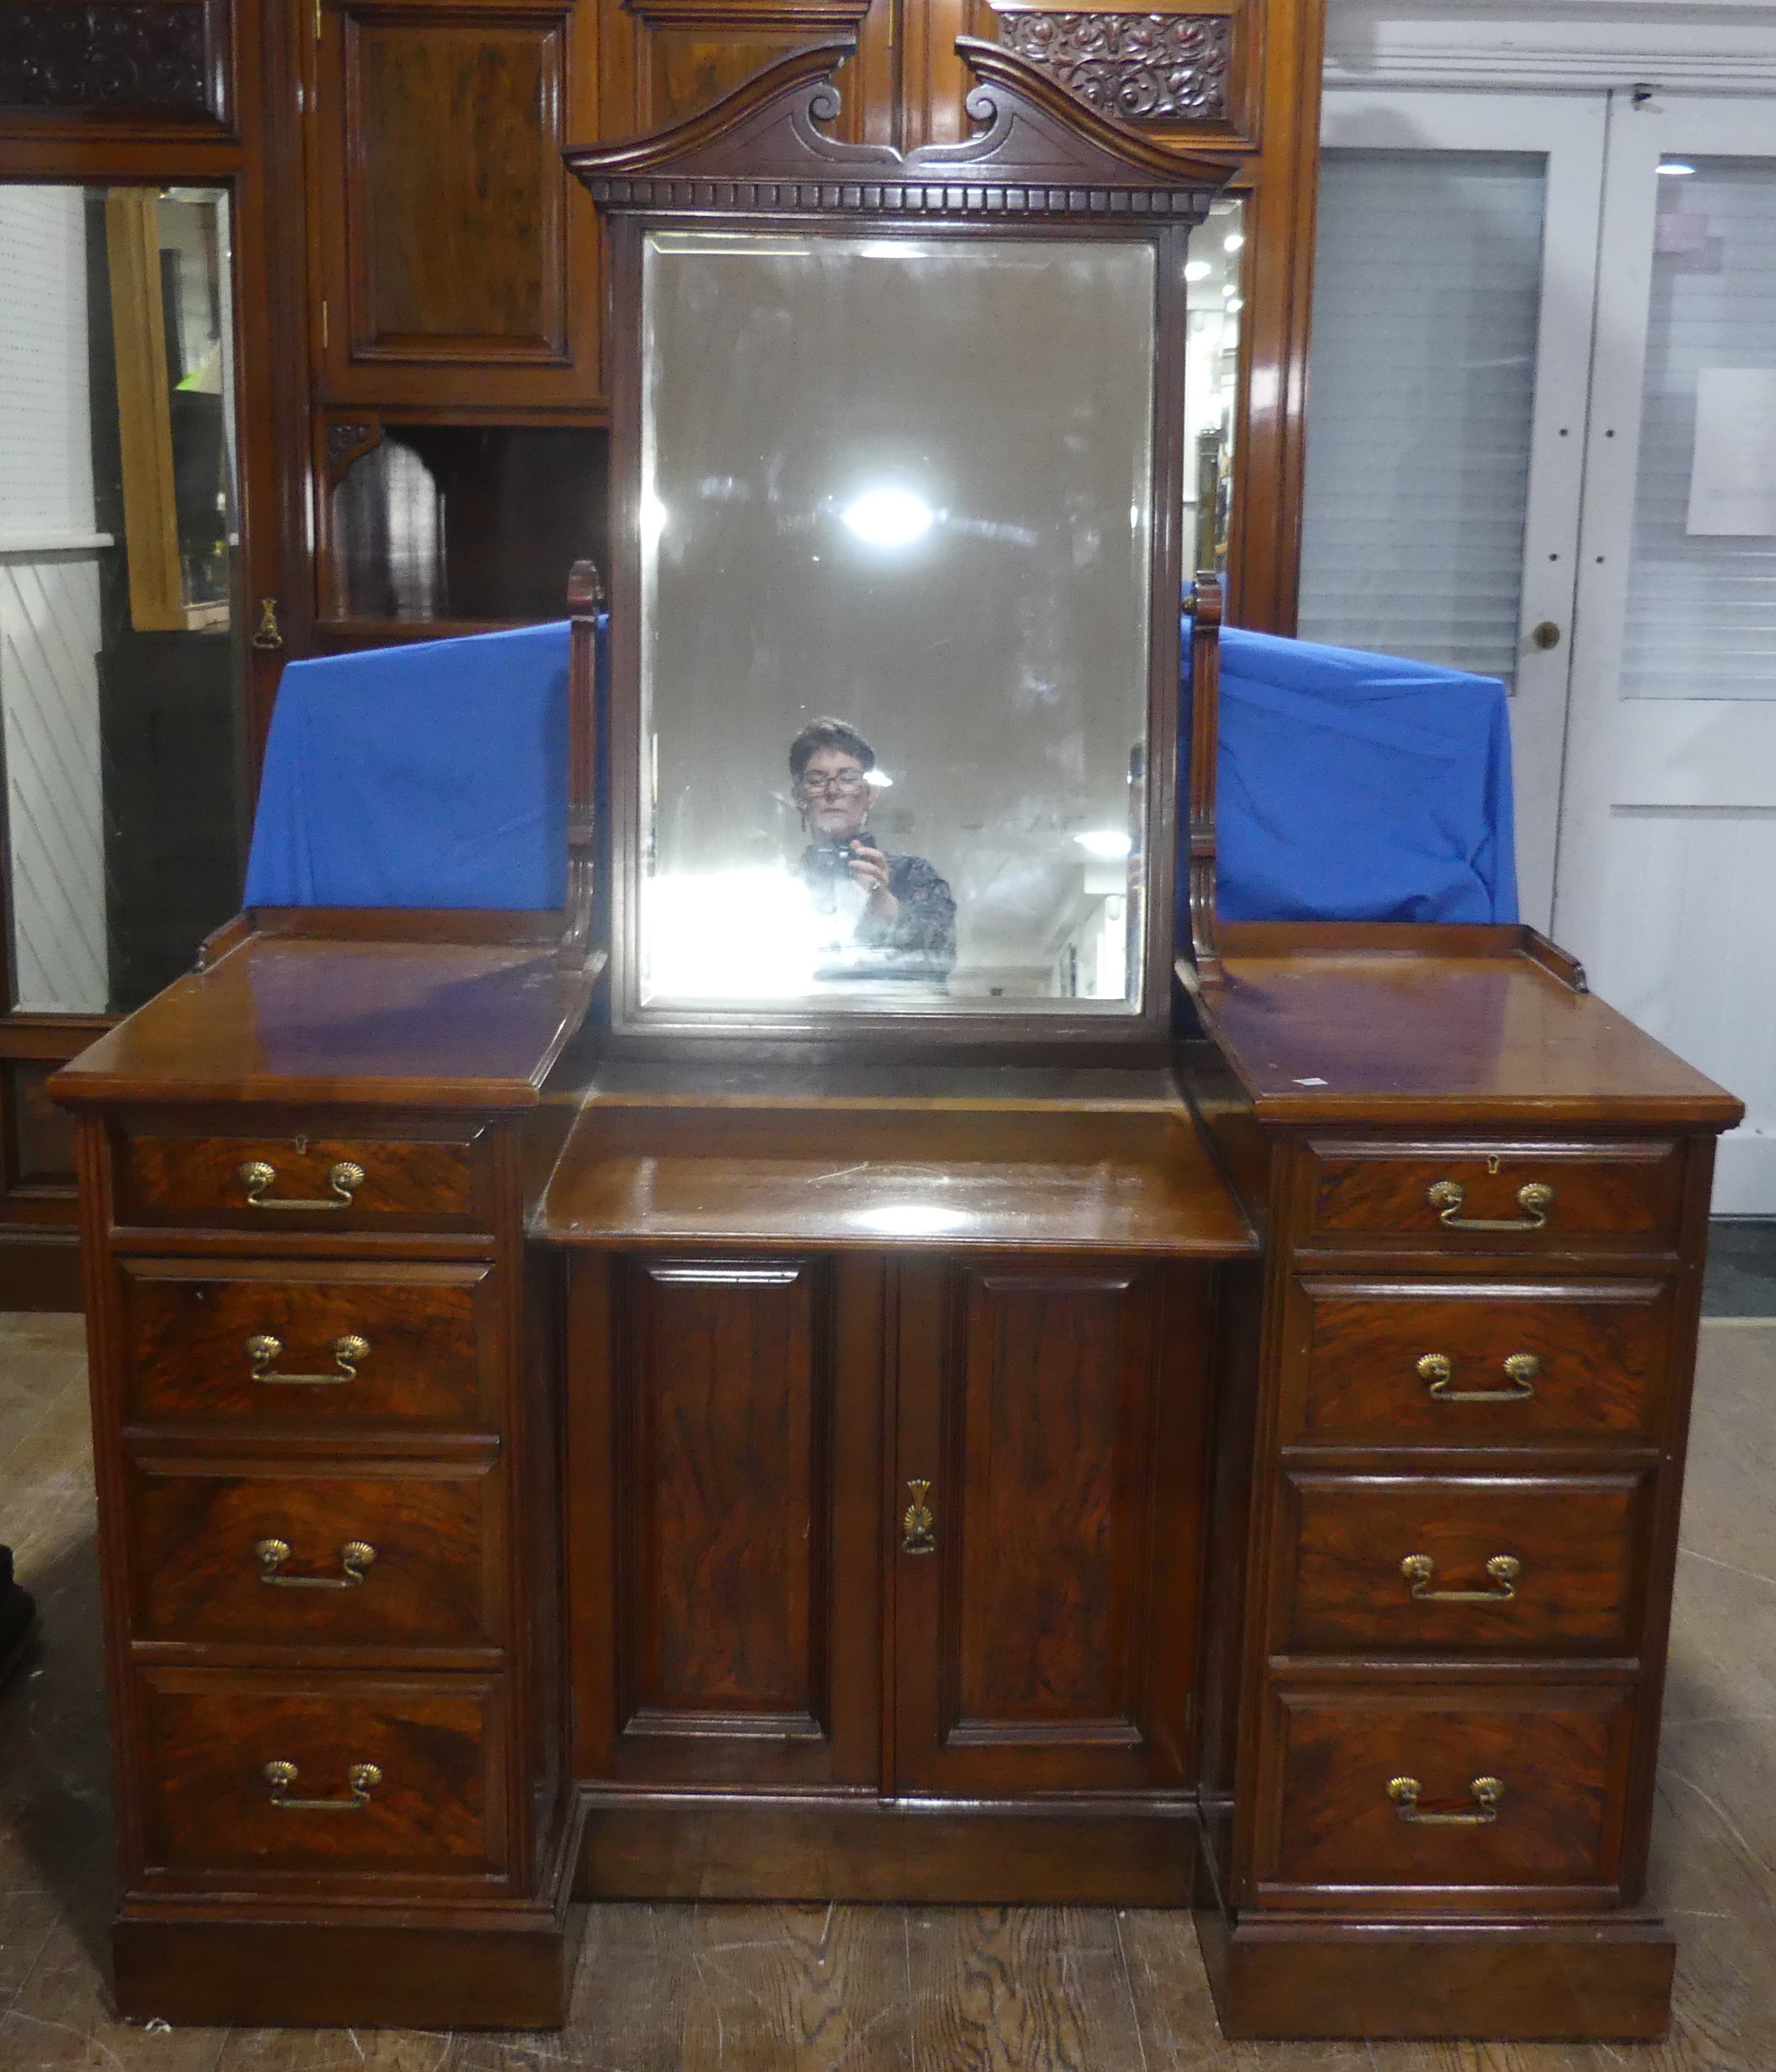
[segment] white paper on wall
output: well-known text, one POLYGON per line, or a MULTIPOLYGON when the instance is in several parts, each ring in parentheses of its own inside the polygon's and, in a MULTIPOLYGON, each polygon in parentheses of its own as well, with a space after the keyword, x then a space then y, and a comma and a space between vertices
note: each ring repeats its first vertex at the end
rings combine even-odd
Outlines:
POLYGON ((1776 536, 1776 368, 1701 369, 1698 379, 1696 428, 1687 532, 1692 536, 1776 536))

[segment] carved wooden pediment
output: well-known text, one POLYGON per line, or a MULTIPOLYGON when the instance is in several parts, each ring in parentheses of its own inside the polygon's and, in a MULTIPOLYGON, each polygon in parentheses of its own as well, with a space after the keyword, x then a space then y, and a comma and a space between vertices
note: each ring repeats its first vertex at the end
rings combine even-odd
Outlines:
POLYGON ((955 46, 976 76, 966 105, 979 132, 960 143, 921 146, 906 154, 889 145, 843 143, 829 132, 841 104, 831 74, 856 47, 848 39, 811 47, 782 60, 710 109, 649 139, 568 152, 565 161, 601 208, 611 212, 703 216, 712 212, 1034 217, 1122 216, 1177 222, 1199 221, 1233 170, 1229 165, 1167 151, 1086 105, 1041 69, 995 43, 964 36, 955 46))

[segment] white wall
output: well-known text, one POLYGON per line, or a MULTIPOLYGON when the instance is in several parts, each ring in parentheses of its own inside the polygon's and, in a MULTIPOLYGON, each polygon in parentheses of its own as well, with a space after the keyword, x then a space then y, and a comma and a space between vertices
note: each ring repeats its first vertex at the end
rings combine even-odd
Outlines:
POLYGON ((15 1004, 26 1009, 100 1011, 108 1004, 96 654, 100 643, 97 549, 109 542, 96 535, 90 442, 84 199, 80 188, 0 185, 0 683, 12 879, 15 1004))

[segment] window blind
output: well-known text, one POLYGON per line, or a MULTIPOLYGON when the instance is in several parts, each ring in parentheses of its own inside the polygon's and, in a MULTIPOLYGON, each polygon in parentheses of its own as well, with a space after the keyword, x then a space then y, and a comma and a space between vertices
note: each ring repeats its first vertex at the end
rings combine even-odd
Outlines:
POLYGON ((1545 158, 1533 154, 1333 149, 1325 154, 1320 199, 1308 422, 1299 630, 1303 637, 1513 679, 1519 640, 1524 527, 1532 438, 1546 184, 1545 158))
POLYGON ((1700 380, 1704 370, 1776 368, 1776 165, 1765 160, 1684 158, 1694 174, 1660 179, 1621 691, 1626 697, 1776 698, 1776 536, 1692 535, 1688 531, 1700 380))

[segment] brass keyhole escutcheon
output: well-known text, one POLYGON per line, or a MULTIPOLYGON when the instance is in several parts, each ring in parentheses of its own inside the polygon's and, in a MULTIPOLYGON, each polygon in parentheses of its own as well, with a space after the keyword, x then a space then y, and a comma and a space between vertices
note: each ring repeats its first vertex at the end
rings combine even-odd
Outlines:
POLYGON ((931 1485, 928 1480, 910 1479, 907 1485, 913 1499, 903 1515, 903 1552, 911 1555, 927 1555, 935 1553, 934 1517, 927 1501, 931 1485))

